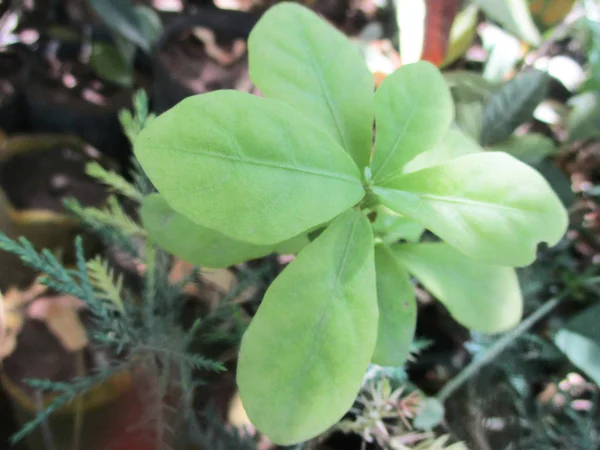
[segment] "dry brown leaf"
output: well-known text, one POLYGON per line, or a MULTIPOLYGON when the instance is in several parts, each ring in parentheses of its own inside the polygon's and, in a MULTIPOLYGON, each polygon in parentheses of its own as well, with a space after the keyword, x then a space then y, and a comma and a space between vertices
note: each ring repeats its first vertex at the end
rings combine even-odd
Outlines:
POLYGON ((236 393, 231 400, 229 406, 227 422, 232 425, 241 430, 245 430, 247 432, 251 435, 254 435, 255 431, 254 427, 249 418, 246 412, 241 399, 239 392, 236 393))
POLYGON ((0 294, 0 361, 12 354, 16 347, 18 335, 22 328, 25 321, 25 306, 32 301, 39 295, 48 289, 36 280, 29 288, 24 291, 20 291, 15 288, 9 289, 4 295, 0 294))
POLYGON ((66 295, 61 295, 57 296, 49 296, 39 298, 30 304, 27 311, 30 318, 39 320, 44 322, 50 331, 61 343, 63 347, 69 351, 73 352, 81 350, 88 345, 88 340, 86 331, 77 312, 85 306, 82 301, 72 296, 66 295))
POLYGON ((229 66, 238 61, 246 53, 246 43, 241 39, 234 40, 232 45, 231 50, 227 51, 220 47, 216 41, 215 33, 211 29, 203 27, 197 27, 193 29, 192 34, 204 44, 204 49, 207 55, 223 66, 229 66))

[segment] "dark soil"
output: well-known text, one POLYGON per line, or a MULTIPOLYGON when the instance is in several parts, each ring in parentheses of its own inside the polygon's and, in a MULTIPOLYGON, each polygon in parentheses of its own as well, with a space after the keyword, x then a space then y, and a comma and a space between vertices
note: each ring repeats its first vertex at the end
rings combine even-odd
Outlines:
POLYGON ((159 45, 155 57, 154 110, 160 113, 170 108, 186 97, 219 89, 235 89, 243 91, 251 91, 253 87, 249 79, 245 40, 250 29, 257 19, 256 15, 230 11, 211 10, 210 13, 187 17, 175 21, 170 25, 159 45))
POLYGON ((32 63, 25 93, 30 125, 33 130, 42 132, 65 133, 76 135, 99 150, 123 163, 129 161, 130 145, 122 130, 117 113, 124 108, 129 108, 131 104, 132 90, 104 81, 97 77, 90 66, 80 62, 79 48, 68 48, 64 50, 60 46, 57 57, 48 56, 46 50, 41 50, 32 63))
POLYGON ((67 147, 58 147, 45 151, 38 151, 20 154, 14 156, 0 165, 0 186, 3 190, 14 207, 19 210, 34 209, 42 209, 62 213, 67 213, 62 200, 67 197, 75 197, 83 204, 91 206, 100 206, 107 196, 105 189, 94 180, 85 174, 85 165, 92 159, 82 151, 67 147))
POLYGON ((65 350, 61 344, 53 334, 49 332, 45 324, 37 320, 27 320, 17 339, 18 344, 13 354, 6 358, 3 363, 3 372, 14 382, 24 389, 30 390, 23 380, 30 379, 45 379, 57 382, 69 381, 77 375, 84 375, 77 373, 77 359, 76 354, 65 350))
POLYGON ((6 52, 0 54, 0 129, 9 132, 22 131, 26 126, 26 114, 23 97, 19 91, 18 85, 21 80, 23 73, 23 65, 22 58, 16 53, 6 52))

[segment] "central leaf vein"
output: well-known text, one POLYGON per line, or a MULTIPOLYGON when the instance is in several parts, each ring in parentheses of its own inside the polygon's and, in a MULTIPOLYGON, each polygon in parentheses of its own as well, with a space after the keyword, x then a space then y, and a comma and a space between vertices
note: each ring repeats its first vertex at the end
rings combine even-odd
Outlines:
MULTIPOLYGON (((424 93, 421 89, 417 102, 413 106, 407 119, 404 124, 403 129, 399 133, 391 149, 386 156, 383 162, 378 171, 378 173, 381 173, 388 163, 392 156, 396 153, 397 149, 409 126, 422 100, 424 93)), ((382 182, 389 178, 389 176, 379 180, 379 182, 382 182)), ((377 176, 374 177, 377 178, 377 176)))
MULTIPOLYGON (((208 157, 230 161, 235 163, 252 165, 279 169, 289 171, 321 176, 338 180, 350 182, 354 184, 360 184, 360 180, 352 176, 320 169, 296 165, 290 165, 282 163, 272 162, 250 158, 247 156, 240 153, 236 156, 227 155, 220 153, 216 153, 203 150, 193 149, 195 150, 179 149, 179 153, 184 153, 208 157)), ((239 153, 239 144, 237 147, 239 153)))
POLYGON ((319 315, 319 321, 315 329, 311 343, 307 348, 315 350, 310 351, 308 359, 293 381, 291 385, 297 385, 298 381, 304 379, 305 375, 312 367, 315 361, 318 356, 325 341, 322 337, 325 328, 330 319, 335 301, 338 299, 339 286, 341 277, 345 270, 351 247, 354 240, 353 238, 358 222, 357 218, 355 217, 350 230, 344 251, 344 254, 341 261, 334 281, 331 288, 331 294, 328 299, 324 302, 319 315))
MULTIPOLYGON (((315 60, 315 56, 318 52, 309 51, 308 54, 308 58, 311 66, 317 75, 317 80, 325 98, 328 107, 334 119, 338 134, 346 151, 350 151, 350 150, 337 110, 334 106, 334 103, 328 90, 321 69, 321 65, 315 60)), ((307 43, 311 44, 307 31, 304 26, 300 26, 301 29, 307 43)))

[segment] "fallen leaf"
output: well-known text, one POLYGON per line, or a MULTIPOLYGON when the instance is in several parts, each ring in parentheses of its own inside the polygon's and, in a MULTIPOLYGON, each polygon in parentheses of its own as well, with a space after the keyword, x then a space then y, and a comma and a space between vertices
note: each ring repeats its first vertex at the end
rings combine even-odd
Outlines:
POLYGON ((85 303, 75 297, 67 295, 41 297, 35 300, 28 306, 27 311, 29 317, 44 322, 50 331, 60 342, 63 347, 69 351, 73 352, 81 350, 89 344, 86 331, 77 312, 79 310, 85 307, 85 303))
POLYGON ((254 435, 254 427, 248 417, 242 402, 239 392, 236 392, 230 402, 228 413, 228 423, 242 430, 246 430, 250 435, 254 435))
POLYGON ((15 288, 10 289, 3 295, 0 292, 0 361, 12 354, 16 348, 18 335, 22 328, 25 321, 25 306, 39 295, 48 289, 36 280, 28 289, 21 291, 15 288))

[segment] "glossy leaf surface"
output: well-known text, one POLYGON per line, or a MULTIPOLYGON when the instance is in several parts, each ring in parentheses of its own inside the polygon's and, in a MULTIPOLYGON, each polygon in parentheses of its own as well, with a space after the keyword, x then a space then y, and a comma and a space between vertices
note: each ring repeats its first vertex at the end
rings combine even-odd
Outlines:
POLYGON ((364 194, 358 169, 350 157, 326 133, 315 127, 296 110, 280 101, 258 97, 235 91, 223 90, 188 98, 150 123, 140 134, 135 143, 136 156, 147 174, 162 196, 174 210, 201 225, 218 231, 234 239, 261 245, 278 243, 298 235, 311 227, 328 221, 358 202, 364 194))
POLYGON ((421 243, 417 244, 398 244, 392 247, 392 252, 402 263, 431 293, 443 303, 454 318, 467 328, 484 333, 497 333, 514 327, 521 320, 523 305, 522 296, 515 270, 508 267, 487 265, 471 259, 443 243, 421 243))
POLYGON ((351 43, 347 37, 307 8, 291 3, 284 2, 269 9, 254 28, 249 39, 249 62, 251 79, 265 96, 282 100, 295 108, 316 125, 330 134, 340 147, 346 149, 361 168, 368 164, 371 150, 373 118, 373 97, 374 81, 357 46, 351 43))
POLYGON ((340 419, 353 404, 375 347, 378 317, 373 247, 371 228, 366 216, 354 210, 349 210, 340 216, 314 241, 304 248, 272 284, 243 338, 239 358, 237 380, 244 406, 253 424, 277 444, 288 445, 308 439, 326 430, 340 419))
POLYGON ((567 212, 545 179, 531 167, 504 153, 496 152, 482 152, 461 157, 444 164, 428 168, 401 176, 380 187, 374 187, 373 191, 387 207, 395 211, 413 218, 458 250, 474 259, 491 264, 511 266, 525 266, 534 262, 538 243, 545 242, 554 246, 566 232, 568 221, 567 212))
POLYGON ((518 75, 492 94, 485 107, 482 133, 480 142, 484 146, 492 145, 501 142, 510 137, 514 130, 523 123, 532 119, 534 111, 540 102, 545 98, 550 78, 544 71, 533 70, 518 75))

